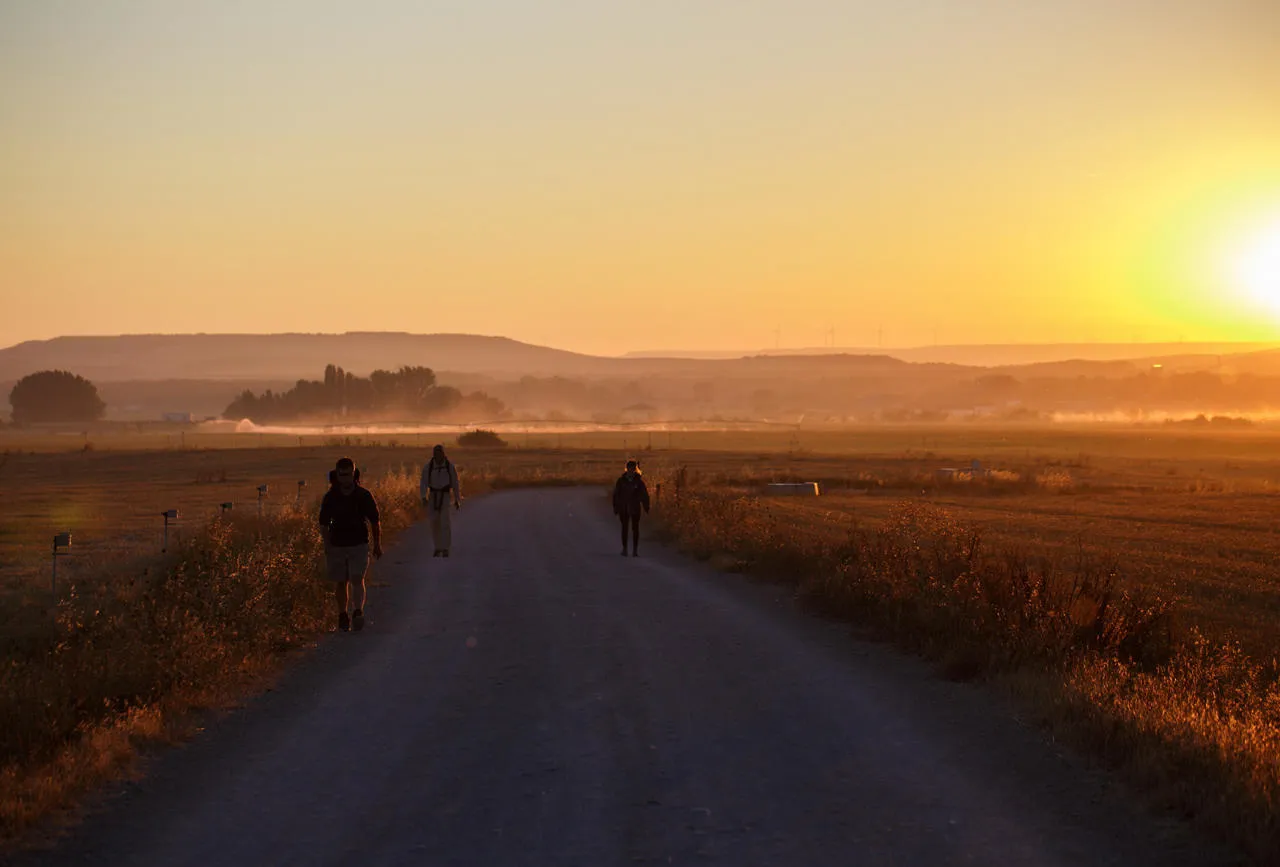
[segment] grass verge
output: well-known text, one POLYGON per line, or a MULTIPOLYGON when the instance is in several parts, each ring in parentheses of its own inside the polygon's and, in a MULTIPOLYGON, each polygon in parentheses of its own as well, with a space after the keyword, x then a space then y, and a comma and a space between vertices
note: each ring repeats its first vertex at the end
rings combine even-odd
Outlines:
POLYGON ((687 552, 733 570, 756 573, 786 583, 826 614, 866 625, 904 647, 938 661, 942 674, 955 679, 992 678, 1009 688, 1055 735, 1100 758, 1162 807, 1178 813, 1262 863, 1275 863, 1280 847, 1280 678, 1276 663, 1252 660, 1235 645, 1210 642, 1195 630, 1179 630, 1173 601, 1125 580, 1123 559, 1104 563, 1086 556, 1034 558, 1018 550, 994 550, 945 510, 905 503, 883 525, 868 531, 849 521, 839 527, 819 526, 820 514, 805 526, 757 497, 684 486, 660 513, 664 532, 687 552))
MULTIPOLYGON (((74 584, 58 602, 56 622, 7 647, 0 676, 0 840, 10 844, 42 818, 70 806, 88 790, 120 772, 132 760, 139 745, 179 735, 192 711, 219 706, 240 693, 249 680, 271 669, 282 653, 310 642, 330 624, 331 592, 322 578, 322 551, 313 511, 286 511, 265 516, 216 518, 163 559, 142 561, 126 574, 118 566, 74 584)), ((384 535, 389 540, 417 516, 417 478, 403 472, 388 474, 369 484, 380 504, 384 535)))

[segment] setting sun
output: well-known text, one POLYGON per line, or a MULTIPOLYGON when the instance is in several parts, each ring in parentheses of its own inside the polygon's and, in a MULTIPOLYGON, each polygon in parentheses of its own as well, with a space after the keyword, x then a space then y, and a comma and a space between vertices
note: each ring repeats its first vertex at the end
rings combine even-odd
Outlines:
POLYGON ((1233 276, 1240 286, 1249 296, 1275 311, 1280 313, 1280 217, 1247 239, 1231 263, 1233 276))

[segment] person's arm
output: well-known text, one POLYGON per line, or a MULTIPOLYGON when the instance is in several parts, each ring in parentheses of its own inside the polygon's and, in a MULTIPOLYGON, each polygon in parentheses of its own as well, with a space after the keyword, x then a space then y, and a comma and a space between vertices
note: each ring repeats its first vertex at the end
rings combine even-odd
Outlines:
POLYGON ((328 491, 322 498, 321 506, 318 518, 320 533, 323 542, 326 547, 329 543, 329 524, 332 517, 331 497, 328 491))
POLYGON ((429 481, 429 475, 431 464, 429 460, 424 466, 421 474, 420 485, 420 500, 424 506, 427 502, 429 481))
POLYGON ((369 521, 372 540, 372 554, 375 559, 379 559, 382 555, 380 521, 380 517, 376 501, 371 493, 367 493, 367 509, 365 517, 369 521))
POLYGON ((452 488, 453 500, 455 509, 460 509, 461 500, 460 485, 459 477, 455 466, 450 461, 449 466, 450 483, 452 488))
POLYGON ((640 480, 640 489, 641 501, 645 512, 648 513, 650 510, 650 499, 646 484, 642 477, 640 480))
POLYGON ((620 503, 621 499, 621 490, 623 481, 620 477, 615 483, 612 500, 612 506, 614 514, 621 514, 621 509, 620 503))

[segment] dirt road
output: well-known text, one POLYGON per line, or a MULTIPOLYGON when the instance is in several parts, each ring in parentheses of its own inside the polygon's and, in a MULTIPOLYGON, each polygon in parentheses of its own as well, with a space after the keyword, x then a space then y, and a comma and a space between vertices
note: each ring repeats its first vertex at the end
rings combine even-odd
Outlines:
POLYGON ((152 760, 142 781, 122 786, 55 850, 21 857, 22 865, 705 865, 1162 865, 1222 863, 1181 829, 1137 814, 1099 776, 1056 754, 1038 734, 1020 726, 977 688, 939 682, 919 663, 850 638, 848 629, 798 612, 783 590, 720 574, 643 541, 640 559, 622 558, 602 491, 580 489, 503 492, 467 505, 456 520, 453 558, 432 560, 424 526, 410 530, 375 569, 366 631, 328 636, 270 691, 212 725, 192 742, 152 760))

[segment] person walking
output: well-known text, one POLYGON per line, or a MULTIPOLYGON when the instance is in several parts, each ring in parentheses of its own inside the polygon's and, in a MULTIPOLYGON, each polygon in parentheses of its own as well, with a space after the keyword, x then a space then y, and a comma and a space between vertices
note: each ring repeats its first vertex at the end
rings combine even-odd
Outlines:
POLYGON ((455 467, 445 454, 444 445, 436 444, 433 449, 432 457, 423 468, 420 484, 420 499, 427 509, 434 545, 434 557, 448 557, 451 546, 451 518, 448 506, 451 498, 454 511, 460 509, 461 500, 459 478, 455 467))
POLYGON ((648 492, 636 460, 628 460, 624 472, 616 482, 613 494, 613 511, 621 520, 622 556, 627 556, 627 530, 630 523, 632 541, 632 557, 638 557, 638 544, 641 509, 645 513, 650 512, 650 501, 648 492))
POLYGON ((336 463, 334 471, 330 473, 331 486, 322 499, 318 520, 323 539, 328 577, 335 584, 335 599, 338 610, 338 627, 339 631, 362 630, 365 624, 364 610, 366 599, 365 577, 371 552, 374 559, 382 557, 381 537, 378 507, 372 493, 358 484, 359 474, 351 457, 342 457, 336 463), (372 552, 368 545, 372 534, 372 552))

